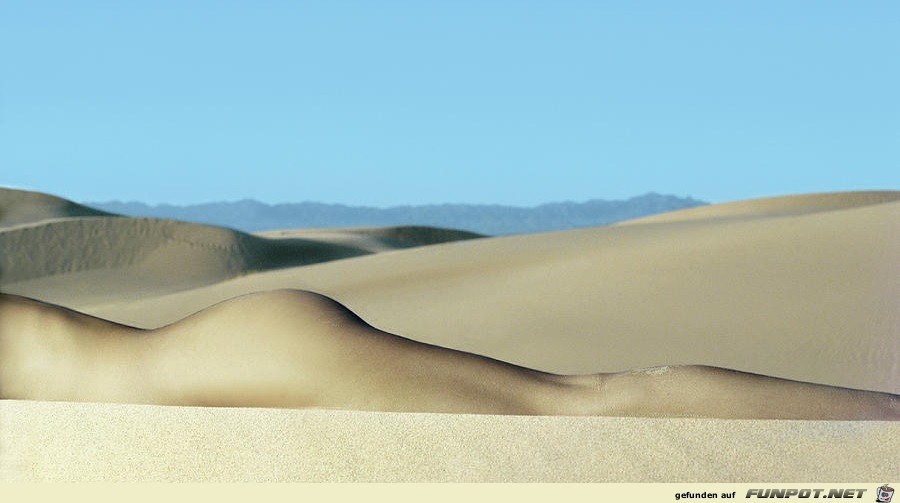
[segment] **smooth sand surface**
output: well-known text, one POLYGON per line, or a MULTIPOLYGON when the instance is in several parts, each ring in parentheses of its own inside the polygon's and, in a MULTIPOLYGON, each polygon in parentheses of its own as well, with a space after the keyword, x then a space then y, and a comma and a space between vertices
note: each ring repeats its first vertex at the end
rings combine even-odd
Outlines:
MULTIPOLYGON (((136 301, 120 296, 88 303, 76 287, 60 287, 48 293, 41 281, 8 285, 4 291, 47 300, 126 324, 149 328, 171 323, 211 305, 243 294, 286 288, 315 291, 336 299, 378 329, 419 341, 483 355, 541 371, 568 374, 600 373, 669 365, 707 365, 801 381, 900 394, 900 308, 900 191, 874 205, 870 193, 842 194, 843 209, 835 209, 835 196, 824 197, 828 212, 807 207, 808 214, 770 216, 768 207, 785 205, 781 198, 741 205, 756 207, 761 217, 618 226, 543 234, 475 240, 390 252, 337 262, 249 275, 210 286, 162 295, 143 295, 136 301)), ((715 205, 690 211, 720 212, 715 205)), ((142 289, 138 282, 129 282, 129 288, 142 289)))
MULTIPOLYGON (((96 471, 98 479, 172 479, 187 459, 168 466, 138 453, 200 444, 227 469, 186 467, 185 480, 787 480, 763 474, 776 466, 792 480, 848 477, 851 462, 868 470, 859 477, 889 476, 882 453, 896 451, 900 362, 900 192, 857 192, 783 197, 696 208, 607 227, 531 235, 458 241, 407 249, 396 230, 285 231, 256 236, 191 224, 98 216, 62 216, 53 208, 0 230, 0 288, 7 295, 0 300, 0 394, 3 410, 4 479, 92 479, 91 474, 48 461, 54 453, 104 465, 132 452, 128 465, 96 471), (277 446, 231 439, 219 427, 246 421, 267 432, 284 420, 327 423, 322 438, 277 446), (49 429, 79 423, 79 414, 97 414, 97 423, 70 436, 103 451, 64 452, 66 442, 43 440, 29 418, 43 413, 49 429), (359 462, 362 447, 333 440, 342 432, 365 432, 387 457, 359 462), (120 412, 147 420, 147 435, 131 451, 125 424, 109 417, 120 412), (399 422, 413 428, 435 428, 456 433, 398 442, 391 425, 399 422), (323 251, 354 249, 366 256, 313 264, 323 251), (421 470, 383 468, 393 460, 418 459, 421 470), (707 453, 734 452, 743 470, 707 453), (276 451, 289 465, 246 456, 276 451), (796 462, 793 449, 805 448, 817 462, 796 462), (171 426, 185 420, 206 433, 192 445, 197 431, 171 426), (313 466, 315 457, 362 463, 313 466), (156 405, 76 404, 69 401, 139 403, 156 405), (321 454, 321 445, 339 446, 330 458, 321 454), (492 465, 478 461, 484 450, 492 451, 492 465), (295 246, 298 239, 317 244, 312 249, 295 246), (453 459, 425 460, 436 451, 453 459), (590 444, 602 434, 610 444, 590 444), (592 445, 606 447, 582 455, 592 445)), ((0 216, 19 213, 15 196, 0 200, 0 216)), ((428 232, 406 230, 428 245, 428 232)))
POLYGON ((707 367, 679 366, 580 376, 561 376, 543 373, 476 355, 414 341, 374 329, 337 302, 318 294, 295 290, 280 290, 244 296, 213 306, 179 322, 154 330, 136 329, 31 300, 0 294, 0 398, 46 400, 218 406, 317 408, 379 411, 538 415, 597 415, 610 416, 892 420, 900 419, 900 400, 895 395, 825 386, 707 367))

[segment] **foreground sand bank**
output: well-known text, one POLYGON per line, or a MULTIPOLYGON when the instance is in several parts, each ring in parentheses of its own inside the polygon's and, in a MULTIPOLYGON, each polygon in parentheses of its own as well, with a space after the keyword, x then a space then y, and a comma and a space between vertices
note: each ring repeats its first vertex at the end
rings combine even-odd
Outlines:
POLYGON ((788 482, 826 480, 896 480, 896 451, 900 422, 801 421, 462 415, 266 409, 220 409, 134 405, 15 401, 0 403, 0 442, 4 446, 0 477, 7 481, 182 481, 477 482, 701 482, 720 481, 788 482))

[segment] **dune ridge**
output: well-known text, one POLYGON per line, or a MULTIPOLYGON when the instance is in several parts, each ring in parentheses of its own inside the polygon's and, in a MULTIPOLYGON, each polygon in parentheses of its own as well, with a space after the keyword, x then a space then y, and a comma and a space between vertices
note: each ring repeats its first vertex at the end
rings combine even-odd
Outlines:
POLYGON ((114 214, 85 206, 66 199, 44 193, 0 187, 0 229, 17 225, 51 219, 77 217, 115 216, 114 214))
POLYGON ((754 218, 765 217, 772 218, 793 216, 846 209, 900 201, 900 191, 856 191, 854 192, 842 192, 790 195, 744 200, 685 209, 619 222, 612 225, 626 225, 656 223, 688 222, 700 220, 754 218))
POLYGON ((206 275, 217 281, 252 271, 301 265, 362 255, 371 252, 351 246, 300 239, 271 240, 227 229, 163 220, 116 217, 95 217, 80 219, 68 219, 18 226, 0 233, 0 248, 5 249, 0 266, 4 269, 3 283, 14 283, 49 276, 100 269, 111 269, 141 265, 160 273, 196 274, 199 278, 206 275), (174 264, 176 271, 169 270, 174 264))
POLYGON ((228 229, 100 215, 81 215, 58 200, 31 197, 27 213, 1 196, 0 235, 0 470, 1 480, 332 481, 777 481, 891 478, 897 448, 900 326, 900 191, 805 195, 731 203, 598 228, 484 239, 425 229, 321 229, 283 230, 239 237, 228 229), (361 254, 330 262, 286 264, 300 255, 292 240, 317 243, 328 253, 345 248, 361 254))
MULTIPOLYGON (((220 301, 250 293, 285 288, 314 290, 337 300, 382 330, 423 342, 483 355, 552 374, 604 373, 667 365, 706 365, 801 381, 864 390, 900 393, 900 364, 894 356, 900 351, 900 285, 892 279, 900 276, 900 201, 870 204, 866 197, 850 193, 843 208, 770 218, 765 204, 758 209, 763 216, 738 220, 623 226, 467 241, 250 275, 206 287, 124 301, 103 299, 89 305, 76 296, 61 297, 58 302, 108 319, 146 328, 168 324, 220 301)), ((48 292, 37 287, 6 291, 40 298, 48 292)))
POLYGON ((310 292, 283 290, 245 296, 210 308, 174 324, 155 330, 139 330, 20 297, 0 296, 0 398, 212 406, 318 408, 382 411, 544 415, 575 415, 791 419, 900 420, 900 400, 893 395, 788 381, 709 367, 678 366, 593 376, 561 376, 539 372, 475 355, 413 341, 374 329, 334 300, 310 292))
MULTIPOLYGON (((331 230, 327 232, 277 233, 270 237, 247 234, 229 229, 165 220, 96 215, 88 217, 55 217, 50 210, 31 212, 41 218, 0 229, 0 286, 7 290, 36 288, 49 295, 48 301, 61 302, 68 295, 84 301, 106 298, 134 299, 156 292, 174 292, 211 284, 255 272, 299 266, 482 236, 462 231, 417 227, 359 230, 331 230)), ((23 198, 7 197, 0 209, 0 214, 16 213, 23 198)))
MULTIPOLYGON (((123 217, 96 210, 51 195, 0 188, 0 272, 0 286, 62 275, 127 268, 140 274, 125 274, 129 281, 140 285, 142 277, 173 276, 175 286, 208 284, 251 272, 312 264, 392 250, 483 237, 470 232, 414 226, 374 229, 331 230, 326 234, 309 233, 286 236, 284 232, 256 235, 225 228, 160 219, 123 217)), ((103 275, 93 275, 92 280, 102 280, 103 275)))

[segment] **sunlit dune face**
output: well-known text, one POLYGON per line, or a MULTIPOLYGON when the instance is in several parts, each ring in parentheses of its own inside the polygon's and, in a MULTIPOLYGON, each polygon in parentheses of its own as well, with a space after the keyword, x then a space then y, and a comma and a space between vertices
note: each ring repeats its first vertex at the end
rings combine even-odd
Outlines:
POLYGON ((412 341, 374 329, 342 305, 322 295, 297 290, 282 290, 247 296, 215 306, 172 325, 150 331, 121 326, 29 300, 7 296, 3 298, 3 398, 247 407, 327 408, 360 410, 457 413, 767 418, 900 419, 896 396, 809 384, 705 367, 669 367, 617 374, 567 377, 547 374, 474 355, 412 341))

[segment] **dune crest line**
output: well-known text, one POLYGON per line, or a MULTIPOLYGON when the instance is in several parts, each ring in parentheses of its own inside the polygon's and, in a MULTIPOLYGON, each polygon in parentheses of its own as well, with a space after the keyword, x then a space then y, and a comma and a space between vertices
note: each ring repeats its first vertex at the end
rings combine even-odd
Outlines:
POLYGON ((847 419, 900 420, 900 404, 896 395, 799 382, 711 367, 687 365, 609 374, 563 376, 536 371, 473 354, 417 342, 373 328, 340 303, 322 295, 302 290, 278 290, 241 296, 216 305, 158 329, 137 329, 23 297, 0 295, 0 398, 63 401, 249 407, 318 408, 377 411, 547 415, 576 415, 796 419, 847 419))

